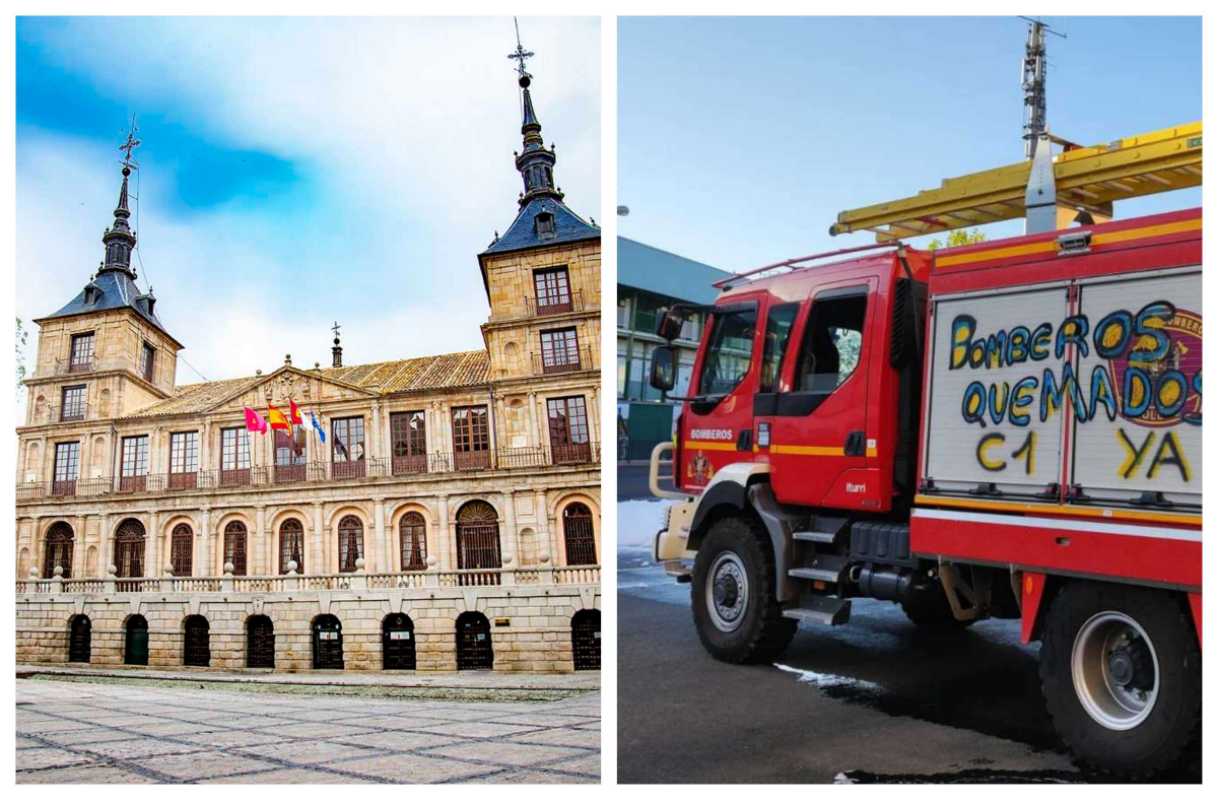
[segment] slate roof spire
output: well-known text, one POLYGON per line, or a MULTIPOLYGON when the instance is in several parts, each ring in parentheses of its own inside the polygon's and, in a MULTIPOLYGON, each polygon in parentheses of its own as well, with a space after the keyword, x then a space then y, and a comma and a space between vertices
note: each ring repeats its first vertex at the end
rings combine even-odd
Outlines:
POLYGON ((129 194, 128 183, 132 168, 131 151, 141 143, 135 137, 136 128, 133 119, 133 124, 126 141, 120 148, 125 154, 122 170, 123 177, 118 202, 114 212, 114 224, 103 233, 102 241, 105 246, 105 258, 99 272, 118 271, 126 272, 130 277, 135 278, 131 265, 131 254, 137 243, 136 233, 132 231, 128 222, 131 215, 128 202, 129 194))
POLYGON ((522 208, 535 198, 548 197, 561 201, 564 195, 555 187, 553 173, 556 157, 553 147, 546 149, 541 133, 542 127, 535 112, 530 90, 532 76, 525 69, 526 59, 535 55, 521 46, 517 24, 517 49, 507 57, 517 60, 518 84, 521 88, 523 151, 516 155, 516 169, 521 173, 524 185, 524 190, 518 201, 522 208))

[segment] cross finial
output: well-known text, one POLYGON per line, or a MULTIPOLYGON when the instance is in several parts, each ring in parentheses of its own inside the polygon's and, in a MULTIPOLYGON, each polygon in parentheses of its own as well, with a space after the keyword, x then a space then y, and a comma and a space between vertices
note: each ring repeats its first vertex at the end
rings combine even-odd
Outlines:
POLYGON ((507 57, 518 61, 517 72, 522 77, 530 77, 526 69, 526 60, 535 55, 532 51, 528 51, 524 49, 521 43, 519 31, 518 21, 516 17, 513 18, 516 33, 517 43, 517 47, 514 52, 510 53, 507 57))
POLYGON ((341 326, 335 321, 331 329, 337 339, 341 326))
POLYGON ((135 135, 138 131, 135 114, 133 114, 131 125, 125 142, 118 148, 125 153, 123 164, 126 169, 132 166, 131 156, 134 149, 140 146, 141 142, 135 135))

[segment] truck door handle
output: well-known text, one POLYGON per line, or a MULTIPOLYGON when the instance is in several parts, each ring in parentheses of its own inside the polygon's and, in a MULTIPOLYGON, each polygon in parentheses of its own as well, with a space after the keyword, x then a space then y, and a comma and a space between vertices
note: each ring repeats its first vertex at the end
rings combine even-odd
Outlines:
POLYGON ((865 431, 852 431, 847 435, 844 448, 844 455, 851 456, 860 456, 865 455, 865 431))
POLYGON ((736 444, 737 451, 746 452, 752 450, 752 433, 751 429, 743 429, 739 435, 736 444))

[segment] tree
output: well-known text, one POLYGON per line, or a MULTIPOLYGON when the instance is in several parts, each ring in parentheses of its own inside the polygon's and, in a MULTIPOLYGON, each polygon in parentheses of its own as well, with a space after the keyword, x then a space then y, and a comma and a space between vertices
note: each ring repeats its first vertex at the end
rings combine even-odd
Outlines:
POLYGON ((16 316, 16 384, 18 395, 20 395, 20 390, 27 373, 25 365, 25 356, 24 349, 28 340, 28 333, 21 318, 16 316))
POLYGON ((928 242, 927 249, 932 251, 941 247, 950 248, 973 244, 986 241, 987 237, 985 233, 978 229, 958 229, 947 232, 946 245, 937 238, 928 242))

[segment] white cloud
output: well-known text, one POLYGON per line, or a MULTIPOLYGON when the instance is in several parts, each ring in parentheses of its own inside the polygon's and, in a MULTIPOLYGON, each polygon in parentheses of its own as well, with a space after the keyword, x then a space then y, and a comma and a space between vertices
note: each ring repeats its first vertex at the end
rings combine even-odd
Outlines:
MULTIPOLYGON (((475 255, 512 221, 519 184, 510 153, 520 147, 518 95, 506 55, 514 44, 510 19, 179 19, 77 20, 45 28, 39 47, 62 65, 87 77, 102 95, 135 108, 172 109, 186 124, 225 147, 264 150, 296 163, 320 191, 318 206, 282 219, 248 199, 184 217, 168 201, 176 156, 149 140, 142 149, 140 251, 168 329, 187 346, 183 356, 211 379, 275 368, 289 351, 298 365, 329 362, 329 326, 336 317, 344 326, 345 360, 352 363, 481 347, 478 326, 488 313, 475 255), (112 58, 120 39, 126 58, 112 58)), ((27 318, 54 311, 78 292, 102 253, 100 238, 118 193, 113 146, 25 129, 18 143, 18 313, 27 318)), ((558 175, 574 210, 599 216, 599 28, 596 19, 521 20, 526 45, 533 50, 534 97, 547 141, 559 140, 558 175)), ((179 367, 179 383, 198 379, 187 368, 179 367)))

